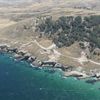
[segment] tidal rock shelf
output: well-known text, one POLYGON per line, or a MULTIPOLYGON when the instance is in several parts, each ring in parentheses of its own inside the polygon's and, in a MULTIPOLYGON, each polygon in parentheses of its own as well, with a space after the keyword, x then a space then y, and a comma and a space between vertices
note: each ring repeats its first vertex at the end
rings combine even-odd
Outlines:
POLYGON ((92 80, 90 79, 85 81, 88 83, 94 83, 100 81, 100 73, 91 73, 93 74, 89 73, 87 75, 86 71, 85 73, 80 72, 75 70, 73 66, 65 66, 57 62, 44 61, 40 61, 37 57, 32 55, 29 53, 22 50, 18 50, 18 48, 11 48, 10 46, 3 44, 4 45, 0 45, 0 53, 8 53, 12 54, 15 59, 21 61, 25 61, 29 63, 33 66, 39 67, 43 68, 41 67, 47 67, 47 66, 51 68, 57 68, 61 69, 64 73, 64 76, 68 77, 73 76, 71 77, 76 77, 78 79, 94 78, 96 78, 96 80, 92 80))

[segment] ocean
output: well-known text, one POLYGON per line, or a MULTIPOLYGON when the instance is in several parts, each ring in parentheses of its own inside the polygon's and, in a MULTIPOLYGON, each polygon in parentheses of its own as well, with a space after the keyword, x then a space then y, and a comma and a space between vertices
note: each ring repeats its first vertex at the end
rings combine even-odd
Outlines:
POLYGON ((71 77, 67 78, 63 77, 62 72, 59 70, 55 70, 47 68, 40 69, 36 68, 32 68, 28 63, 19 61, 15 61, 13 58, 6 54, 0 54, 0 100, 100 100, 100 84, 99 82, 93 85, 91 84, 86 83, 85 80, 76 80, 75 78, 71 77))

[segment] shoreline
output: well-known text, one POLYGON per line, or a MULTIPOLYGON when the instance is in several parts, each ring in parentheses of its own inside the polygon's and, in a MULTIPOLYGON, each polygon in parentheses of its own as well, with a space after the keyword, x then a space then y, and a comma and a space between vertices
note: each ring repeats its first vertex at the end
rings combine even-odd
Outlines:
POLYGON ((96 82, 100 81, 100 71, 99 73, 95 72, 88 73, 84 72, 77 71, 74 69, 73 71, 73 66, 65 66, 57 62, 45 61, 40 61, 39 58, 35 57, 37 56, 32 55, 29 53, 22 50, 21 51, 17 49, 19 48, 12 48, 9 46, 5 44, 1 44, 3 45, 0 45, 0 53, 8 53, 12 55, 13 55, 14 59, 21 61, 25 61, 29 63, 32 67, 35 66, 40 68, 48 66, 48 67, 53 68, 58 68, 62 70, 64 75, 64 77, 74 77, 80 80, 81 79, 89 79, 85 81, 88 83, 94 84, 96 82))

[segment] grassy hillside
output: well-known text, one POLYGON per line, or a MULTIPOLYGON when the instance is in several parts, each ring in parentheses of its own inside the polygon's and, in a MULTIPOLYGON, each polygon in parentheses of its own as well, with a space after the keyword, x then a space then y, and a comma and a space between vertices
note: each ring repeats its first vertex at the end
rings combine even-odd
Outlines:
MULTIPOLYGON (((22 7, 21 4, 10 6, 4 5, 6 6, 0 6, 0 17, 2 21, 0 23, 0 43, 8 43, 6 44, 13 46, 11 47, 16 47, 21 50, 24 50, 36 56, 41 60, 49 60, 51 57, 52 59, 57 55, 47 54, 41 54, 41 48, 35 43, 33 43, 34 40, 38 40, 36 41, 41 45, 45 47, 50 47, 54 42, 57 46, 56 50, 65 56, 60 56, 57 60, 65 65, 78 66, 84 66, 84 69, 89 70, 87 69, 91 69, 87 66, 91 66, 91 68, 95 68, 95 64, 88 62, 83 65, 69 57, 75 57, 79 58, 81 56, 81 52, 83 51, 87 53, 91 59, 95 61, 100 62, 100 58, 99 51, 97 48, 100 48, 100 43, 99 45, 100 37, 99 33, 100 31, 99 29, 100 25, 100 13, 98 3, 100 1, 90 0, 83 0, 85 1, 79 0, 74 0, 76 1, 70 0, 59 0, 61 1, 55 0, 40 0, 39 2, 31 3, 23 3, 22 7), (85 46, 88 42, 93 45, 91 45, 85 46), (91 16, 96 16, 94 17, 89 17, 91 16), (84 21, 83 19, 84 16, 84 21), (91 50, 92 47, 92 52, 91 50)), ((99 68, 99 65, 96 65, 97 68, 99 68)))
MULTIPOLYGON (((40 21, 38 18, 41 18, 40 17, 37 18, 30 18, 26 20, 20 21, 15 24, 10 26, 3 29, 1 29, 0 38, 1 36, 0 41, 2 43, 8 43, 6 44, 13 46, 11 47, 16 47, 20 49, 20 50, 24 50, 36 56, 41 60, 50 60, 48 59, 52 58, 52 54, 51 56, 47 54, 41 54, 41 48, 35 43, 32 42, 35 40, 37 40, 41 45, 45 47, 49 47, 55 41, 53 41, 57 39, 57 40, 59 44, 58 38, 62 40, 59 41, 65 44, 61 46, 62 47, 55 49, 65 56, 61 56, 58 60, 58 62, 63 63, 65 65, 80 66, 84 66, 85 69, 86 67, 86 71, 88 68, 91 69, 87 66, 91 66, 91 68, 94 68, 95 64, 87 63, 84 64, 86 65, 80 65, 80 63, 75 61, 68 57, 68 56, 75 57, 79 57, 81 56, 81 52, 83 51, 89 54, 90 57, 90 54, 88 50, 91 50, 91 45, 89 45, 85 47, 84 43, 90 41, 75 40, 69 45, 65 45, 68 43, 70 43, 70 40, 69 42, 67 41, 65 35, 63 38, 63 36, 68 30, 66 32, 66 25, 65 21, 61 24, 61 20, 60 23, 57 25, 62 25, 60 27, 64 28, 64 30, 60 31, 60 30, 55 31, 56 28, 53 29, 55 30, 50 29, 49 31, 48 28, 51 28, 46 26, 49 24, 51 27, 50 23, 51 24, 53 23, 49 22, 49 23, 47 24, 42 25, 42 27, 47 28, 48 31, 44 32, 44 34, 41 38, 41 29, 40 31, 36 31, 37 27, 38 29, 37 25, 40 25, 44 23, 37 23, 37 19, 39 22, 45 22, 45 20, 40 21), (51 30, 54 32, 52 36, 50 37, 49 38, 50 34, 47 34, 51 32, 51 30), (64 27, 63 27, 64 22, 65 23, 64 27), (61 35, 57 35, 59 34, 59 31, 61 35), (59 37, 57 38, 53 39, 55 38, 53 37, 59 37), (65 30, 65 33, 64 31, 65 30)), ((96 61, 99 62, 100 62, 100 56, 98 55, 92 55, 94 51, 95 48, 93 47, 94 48, 91 53, 91 59, 96 61)), ((75 31, 70 38, 69 36, 68 39, 71 40, 74 33, 76 33, 75 31)), ((53 18, 53 21, 51 20, 56 26, 55 22, 53 18)), ((72 39, 76 39, 74 38, 80 35, 78 35, 74 35, 76 36, 72 39)), ((83 37, 79 38, 80 39, 84 39, 83 37)), ((100 68, 98 67, 100 66, 96 65, 97 68, 100 68)), ((78 30, 78 26, 77 25, 77 29, 76 32, 78 30)), ((57 20, 59 21, 59 19, 55 19, 57 20)), ((57 43, 56 45, 59 47, 57 43)), ((45 16, 44 18, 46 18, 45 16)), ((61 18, 63 18, 62 16, 61 18)), ((87 18, 89 18, 88 16, 87 18)), ((81 31, 80 33, 82 33, 81 31)), ((47 17, 48 19, 48 16, 47 17)), ((65 18, 66 20, 66 17, 65 18)))

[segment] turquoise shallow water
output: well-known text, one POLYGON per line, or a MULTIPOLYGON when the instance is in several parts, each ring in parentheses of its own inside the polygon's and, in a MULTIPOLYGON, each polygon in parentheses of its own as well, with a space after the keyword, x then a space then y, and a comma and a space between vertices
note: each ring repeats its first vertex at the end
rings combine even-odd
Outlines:
POLYGON ((61 72, 60 71, 56 71, 56 72, 46 69, 44 69, 40 70, 35 68, 31 68, 30 65, 24 62, 13 61, 15 60, 7 55, 4 55, 0 54, 0 100, 100 100, 100 90, 97 88, 100 88, 100 83, 96 83, 95 85, 88 84, 83 81, 85 80, 80 81, 75 79, 76 78, 66 78, 66 79, 61 76, 61 72))

